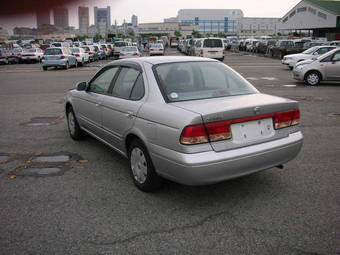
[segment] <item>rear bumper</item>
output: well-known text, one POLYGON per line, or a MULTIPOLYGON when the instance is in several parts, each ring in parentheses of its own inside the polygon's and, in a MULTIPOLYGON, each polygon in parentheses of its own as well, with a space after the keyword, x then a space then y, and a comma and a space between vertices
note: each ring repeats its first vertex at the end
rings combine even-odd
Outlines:
POLYGON ((214 183, 250 174, 277 166, 285 163, 295 158, 301 150, 303 142, 303 136, 301 132, 296 132, 285 138, 261 144, 246 147, 223 152, 210 151, 206 152, 191 154, 186 154, 173 151, 154 145, 149 145, 150 155, 158 174, 166 178, 182 184, 191 185, 205 185, 214 183))
POLYGON ((45 60, 41 63, 43 63, 42 65, 45 67, 62 66, 65 66, 67 61, 69 60, 65 59, 62 59, 64 60, 45 60))

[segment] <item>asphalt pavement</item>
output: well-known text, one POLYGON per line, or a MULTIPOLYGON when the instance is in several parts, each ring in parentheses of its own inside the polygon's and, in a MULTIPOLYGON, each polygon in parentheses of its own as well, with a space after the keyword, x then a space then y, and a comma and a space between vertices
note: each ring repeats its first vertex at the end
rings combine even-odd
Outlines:
MULTIPOLYGON (((291 73, 279 60, 242 53, 226 53, 225 62, 239 72, 259 90, 264 93, 291 98, 300 102, 302 117, 302 130, 305 137, 303 149, 298 157, 280 169, 273 168, 253 175, 205 187, 188 187, 168 181, 160 191, 149 194, 141 192, 134 185, 128 173, 128 161, 90 136, 80 142, 73 141, 68 135, 64 113, 64 97, 67 90, 75 88, 75 83, 88 80, 105 62, 97 62, 78 69, 42 71, 40 64, 10 65, 0 66, 0 255, 15 254, 98 254, 102 255, 129 254, 249 254, 340 255, 340 99, 340 84, 326 83, 316 87, 310 87, 294 80, 291 73)), ((167 55, 180 55, 174 50, 168 50, 167 55)))

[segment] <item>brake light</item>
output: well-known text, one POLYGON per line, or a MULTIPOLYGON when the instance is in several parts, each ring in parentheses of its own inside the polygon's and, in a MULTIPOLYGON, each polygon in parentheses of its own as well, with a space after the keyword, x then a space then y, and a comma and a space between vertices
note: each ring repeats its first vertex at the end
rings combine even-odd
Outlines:
POLYGON ((203 124, 198 124, 200 125, 195 125, 187 126, 183 131, 181 136, 181 140, 180 140, 182 144, 187 145, 199 144, 206 143, 208 142, 208 138, 206 130, 203 124))
POLYGON ((132 55, 137 56, 138 56, 138 53, 135 53, 132 55))
POLYGON ((275 129, 280 129, 300 124, 300 112, 297 108, 296 110, 285 112, 277 113, 273 115, 274 125, 275 129))
POLYGON ((65 59, 65 56, 60 56, 60 59, 65 59))
POLYGON ((77 57, 80 57, 80 55, 78 54, 73 54, 77 57))
POLYGON ((225 140, 232 138, 230 126, 231 122, 227 121, 223 121, 221 122, 214 122, 205 124, 193 125, 187 126, 183 131, 181 137, 181 143, 187 145, 207 143, 208 141, 213 142, 225 140))

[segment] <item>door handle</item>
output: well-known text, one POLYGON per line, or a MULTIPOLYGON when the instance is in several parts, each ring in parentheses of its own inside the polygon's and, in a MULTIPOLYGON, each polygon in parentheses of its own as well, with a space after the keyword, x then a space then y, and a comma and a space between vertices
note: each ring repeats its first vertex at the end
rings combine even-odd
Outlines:
POLYGON ((131 119, 134 117, 134 113, 132 111, 128 111, 125 115, 127 115, 125 116, 131 119))

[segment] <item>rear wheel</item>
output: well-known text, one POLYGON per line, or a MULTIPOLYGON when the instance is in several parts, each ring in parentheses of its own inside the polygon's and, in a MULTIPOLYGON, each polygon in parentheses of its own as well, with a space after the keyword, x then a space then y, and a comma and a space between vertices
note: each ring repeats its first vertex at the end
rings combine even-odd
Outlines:
POLYGON ((129 147, 130 173, 134 183, 139 189, 145 192, 150 192, 154 191, 158 189, 162 186, 162 178, 156 174, 152 161, 146 148, 140 140, 136 139, 132 141, 129 147))
POLYGON ((314 86, 318 85, 321 81, 321 77, 320 73, 319 73, 315 71, 310 71, 312 72, 307 73, 305 77, 305 82, 309 85, 314 86))
POLYGON ((48 67, 44 66, 42 67, 45 72, 47 69, 47 68, 48 67))
POLYGON ((64 67, 65 70, 69 69, 69 63, 67 61, 64 67))

